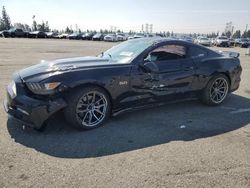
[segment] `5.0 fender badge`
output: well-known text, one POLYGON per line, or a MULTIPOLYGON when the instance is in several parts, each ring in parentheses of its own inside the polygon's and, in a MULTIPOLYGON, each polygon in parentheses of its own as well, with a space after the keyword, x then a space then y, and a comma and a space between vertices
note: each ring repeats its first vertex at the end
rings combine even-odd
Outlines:
POLYGON ((119 85, 127 85, 128 83, 128 81, 121 81, 120 80, 119 85))

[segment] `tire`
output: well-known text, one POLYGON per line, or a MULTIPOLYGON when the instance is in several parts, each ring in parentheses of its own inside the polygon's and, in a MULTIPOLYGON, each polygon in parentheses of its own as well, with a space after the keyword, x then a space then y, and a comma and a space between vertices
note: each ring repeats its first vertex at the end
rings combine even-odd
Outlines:
POLYGON ((46 122, 44 122, 42 126, 39 128, 34 128, 34 130, 36 130, 38 132, 44 132, 46 130, 48 123, 46 122))
POLYGON ((106 91, 99 87, 93 86, 89 86, 91 87, 78 88, 71 93, 70 93, 66 99, 68 103, 68 105, 65 109, 64 111, 64 115, 66 119, 70 124, 73 127, 79 130, 88 130, 93 129, 99 127, 110 117, 111 109, 111 104, 109 96, 106 91))
POLYGON ((208 82, 208 83, 206 87, 203 89, 201 97, 201 100, 204 104, 212 106, 221 105, 219 104, 223 103, 226 98, 229 91, 230 86, 229 79, 224 74, 220 74, 215 76, 208 82))

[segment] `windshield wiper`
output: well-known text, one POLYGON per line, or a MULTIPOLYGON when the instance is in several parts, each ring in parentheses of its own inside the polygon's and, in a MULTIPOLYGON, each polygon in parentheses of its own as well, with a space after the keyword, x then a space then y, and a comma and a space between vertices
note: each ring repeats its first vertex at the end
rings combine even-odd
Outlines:
POLYGON ((110 54, 108 54, 110 58, 111 59, 112 59, 112 55, 110 54))
MULTIPOLYGON (((112 59, 112 55, 108 53, 107 55, 111 58, 109 59, 112 59)), ((104 52, 103 52, 100 54, 102 58, 104 56, 104 52)))

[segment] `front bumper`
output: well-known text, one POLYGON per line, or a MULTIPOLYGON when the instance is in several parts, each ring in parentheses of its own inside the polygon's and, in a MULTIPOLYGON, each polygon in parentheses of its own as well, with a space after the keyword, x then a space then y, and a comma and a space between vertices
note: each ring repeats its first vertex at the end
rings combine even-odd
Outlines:
POLYGON ((45 121, 52 115, 56 112, 67 106, 67 104, 62 98, 50 100, 51 99, 45 100, 35 99, 24 94, 23 92, 20 92, 20 88, 19 89, 16 96, 13 96, 13 92, 11 87, 7 86, 7 95, 4 101, 4 108, 7 113, 22 122, 26 125, 37 129, 41 128, 45 121), (19 91, 21 94, 18 94, 19 91))

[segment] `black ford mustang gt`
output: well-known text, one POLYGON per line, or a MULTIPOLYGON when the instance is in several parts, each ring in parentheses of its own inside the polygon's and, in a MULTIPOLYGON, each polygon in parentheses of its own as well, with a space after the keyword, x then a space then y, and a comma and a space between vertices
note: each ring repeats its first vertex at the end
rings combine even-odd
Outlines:
POLYGON ((63 110, 66 119, 73 126, 79 129, 92 129, 100 126, 108 119, 110 115, 116 115, 123 111, 139 109, 149 106, 171 102, 188 98, 200 98, 202 102, 208 105, 219 105, 224 101, 228 93, 236 90, 239 86, 242 69, 238 58, 239 54, 229 53, 220 53, 201 46, 183 41, 158 38, 146 38, 127 41, 119 44, 96 57, 81 57, 55 60, 38 64, 17 72, 13 76, 13 82, 7 86, 7 97, 4 103, 5 109, 11 116, 36 129, 40 129, 52 115, 59 111, 63 110))

